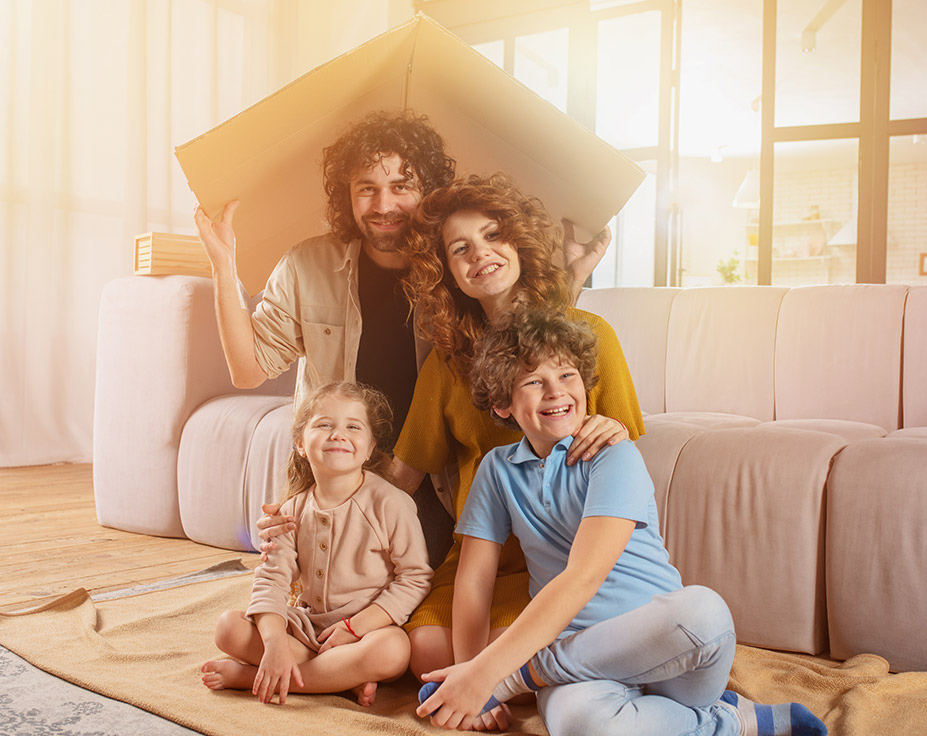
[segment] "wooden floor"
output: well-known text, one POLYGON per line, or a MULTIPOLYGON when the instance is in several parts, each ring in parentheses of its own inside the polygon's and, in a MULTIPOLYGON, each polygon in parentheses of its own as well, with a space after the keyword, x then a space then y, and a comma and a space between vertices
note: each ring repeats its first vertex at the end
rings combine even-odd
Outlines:
POLYGON ((219 562, 241 558, 245 565, 253 568, 257 563, 257 555, 214 548, 184 539, 169 539, 125 532, 100 526, 96 519, 90 464, 0 468, 0 611, 18 610, 81 587, 93 593, 129 587, 196 571, 219 562))

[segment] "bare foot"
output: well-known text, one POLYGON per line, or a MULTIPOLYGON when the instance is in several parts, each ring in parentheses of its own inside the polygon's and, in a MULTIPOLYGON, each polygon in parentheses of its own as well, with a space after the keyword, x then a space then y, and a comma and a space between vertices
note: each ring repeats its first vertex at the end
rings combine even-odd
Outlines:
POLYGON ((368 682, 351 689, 357 697, 357 703, 362 706, 367 707, 373 704, 376 698, 377 682, 368 682))
POLYGON ((245 664, 229 659, 207 661, 201 668, 203 685, 212 690, 230 689, 251 690, 257 671, 257 667, 245 664))

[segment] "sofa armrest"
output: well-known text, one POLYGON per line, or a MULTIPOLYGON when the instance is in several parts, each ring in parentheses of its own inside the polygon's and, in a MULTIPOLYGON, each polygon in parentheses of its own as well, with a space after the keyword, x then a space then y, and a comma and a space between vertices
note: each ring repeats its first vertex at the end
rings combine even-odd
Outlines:
POLYGON ((174 275, 159 277, 127 277, 110 282, 103 291, 100 308, 93 438, 93 474, 98 521, 104 525, 136 532, 167 536, 184 536, 179 514, 177 488, 177 459, 182 428, 194 409, 210 398, 233 391, 219 338, 214 312, 212 282, 206 278, 174 275))

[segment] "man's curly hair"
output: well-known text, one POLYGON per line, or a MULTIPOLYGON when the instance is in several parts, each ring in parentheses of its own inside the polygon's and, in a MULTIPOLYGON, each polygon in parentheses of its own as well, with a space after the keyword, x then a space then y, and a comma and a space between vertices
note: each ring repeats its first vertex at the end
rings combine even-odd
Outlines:
POLYGON ((456 161, 446 153, 444 139, 429 125, 426 115, 418 116, 411 112, 392 112, 380 111, 371 113, 363 120, 353 125, 332 145, 324 149, 322 163, 324 188, 328 197, 327 216, 334 236, 344 244, 362 236, 353 215, 350 191, 350 181, 358 173, 378 163, 384 155, 396 154, 404 161, 402 173, 408 180, 414 179, 423 196, 438 187, 448 185, 454 178, 456 161))
POLYGON ((517 250, 520 272, 516 301, 534 308, 546 306, 562 308, 573 302, 566 273, 556 260, 562 246, 562 229, 552 218, 539 199, 522 194, 509 178, 499 173, 488 177, 472 176, 432 192, 423 199, 413 220, 413 231, 398 250, 410 261, 410 271, 403 281, 403 288, 409 302, 415 306, 417 332, 439 349, 454 371, 463 378, 468 375, 475 343, 486 327, 487 319, 479 302, 461 292, 448 268, 443 232, 444 223, 454 213, 464 210, 475 210, 498 222, 501 240, 512 245, 517 250))
POLYGON ((491 411, 493 407, 508 409, 511 405, 515 381, 522 372, 535 370, 543 361, 553 358, 574 366, 582 377, 587 395, 597 382, 597 347, 595 334, 587 323, 570 321, 561 311, 519 308, 485 332, 478 341, 470 374, 471 397, 474 405, 480 410, 489 410, 494 420, 507 429, 521 429, 513 417, 503 418, 491 411))

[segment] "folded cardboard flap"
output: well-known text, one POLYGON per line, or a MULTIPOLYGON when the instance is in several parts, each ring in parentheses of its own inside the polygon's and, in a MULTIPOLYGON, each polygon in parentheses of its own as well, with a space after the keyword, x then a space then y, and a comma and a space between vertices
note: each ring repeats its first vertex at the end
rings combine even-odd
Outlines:
POLYGON ((457 174, 506 172, 526 192, 540 197, 556 217, 566 217, 588 232, 598 231, 625 204, 645 176, 636 164, 544 100, 434 21, 421 15, 320 66, 222 124, 176 149, 176 155, 199 202, 214 217, 230 199, 242 200, 235 217, 239 276, 250 294, 262 289, 274 265, 290 246, 327 229, 320 166, 323 148, 335 141, 347 126, 375 110, 408 110, 427 115, 458 163, 457 174))

